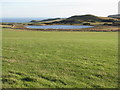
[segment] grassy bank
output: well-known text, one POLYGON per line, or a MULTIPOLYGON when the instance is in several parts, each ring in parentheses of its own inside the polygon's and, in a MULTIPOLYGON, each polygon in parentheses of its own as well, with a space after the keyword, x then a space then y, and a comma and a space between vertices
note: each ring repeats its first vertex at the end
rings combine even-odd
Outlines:
POLYGON ((87 28, 75 29, 36 29, 30 28, 26 28, 25 25, 21 25, 17 24, 18 25, 12 25, 14 26, 8 25, 0 25, 0 27, 5 28, 13 29, 17 30, 15 29, 22 30, 27 30, 40 31, 74 31, 87 32, 117 32, 118 30, 118 26, 95 26, 91 28, 87 28))
POLYGON ((117 87, 118 71, 118 66, 117 68, 118 62, 117 50, 118 48, 117 36, 117 32, 55 32, 29 31, 21 31, 23 30, 18 31, 14 29, 5 29, 4 27, 3 32, 3 87, 6 88, 10 87, 15 88, 30 88, 34 87, 43 88, 92 88, 100 87, 105 88, 113 88, 117 87))

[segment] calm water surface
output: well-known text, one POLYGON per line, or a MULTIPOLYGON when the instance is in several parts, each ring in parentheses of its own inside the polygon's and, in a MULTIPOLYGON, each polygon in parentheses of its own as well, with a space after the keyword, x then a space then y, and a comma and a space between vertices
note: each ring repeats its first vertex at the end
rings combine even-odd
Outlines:
POLYGON ((0 18, 0 22, 7 23, 27 23, 33 20, 42 20, 47 18, 0 18))
POLYGON ((76 25, 47 25, 43 26, 26 26, 27 28, 38 29, 74 29, 87 28, 92 28, 94 26, 90 26, 76 25))

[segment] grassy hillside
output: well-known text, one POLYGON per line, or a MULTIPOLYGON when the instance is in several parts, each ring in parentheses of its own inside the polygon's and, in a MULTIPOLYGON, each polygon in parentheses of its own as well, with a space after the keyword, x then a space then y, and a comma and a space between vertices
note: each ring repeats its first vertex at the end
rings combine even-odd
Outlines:
POLYGON ((98 23, 109 22, 114 22, 118 21, 112 18, 110 19, 106 18, 108 19, 104 18, 102 18, 97 16, 91 15, 79 15, 77 16, 73 16, 61 21, 57 22, 52 22, 54 23, 58 23, 71 24, 77 24, 82 23, 82 24, 86 23, 86 22, 91 24, 92 23, 96 23, 100 22, 98 23))
POLYGON ((89 21, 98 21, 102 20, 98 17, 93 15, 80 15, 76 16, 73 16, 66 19, 67 20, 76 20, 89 21))
POLYGON ((8 29, 3 29, 3 68, 3 74, 2 78, 3 84, 3 88, 58 88, 100 88, 113 88, 117 87, 118 83, 118 51, 117 53, 118 47, 117 48, 118 44, 117 32, 55 32, 27 31, 8 29))
POLYGON ((111 23, 118 22, 118 19, 116 19, 108 17, 100 17, 92 15, 74 15, 76 16, 72 16, 68 18, 60 19, 55 19, 57 18, 51 19, 47 19, 39 21, 36 22, 35 20, 33 24, 37 23, 41 24, 39 23, 50 24, 72 24, 76 25, 74 24, 85 25, 102 25, 100 24, 104 25, 104 23, 108 25, 114 25, 111 23))

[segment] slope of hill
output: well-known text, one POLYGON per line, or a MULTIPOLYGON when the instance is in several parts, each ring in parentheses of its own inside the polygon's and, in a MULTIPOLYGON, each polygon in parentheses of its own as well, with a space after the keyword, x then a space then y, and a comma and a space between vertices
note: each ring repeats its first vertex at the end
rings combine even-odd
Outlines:
POLYGON ((45 23, 49 22, 47 23, 52 22, 63 20, 62 18, 50 18, 51 19, 38 20, 40 21, 36 20, 32 20, 31 22, 37 23, 38 22, 43 23, 41 22, 45 23))
POLYGON ((120 19, 120 14, 115 14, 117 15, 109 15, 108 17, 116 18, 120 19))

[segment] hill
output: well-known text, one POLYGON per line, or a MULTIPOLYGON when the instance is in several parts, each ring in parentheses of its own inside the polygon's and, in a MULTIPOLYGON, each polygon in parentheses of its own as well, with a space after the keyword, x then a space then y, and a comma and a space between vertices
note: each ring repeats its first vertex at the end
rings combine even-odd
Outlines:
POLYGON ((37 23, 42 24, 40 23, 44 24, 48 24, 46 25, 51 24, 49 25, 56 24, 68 24, 73 25, 77 24, 84 25, 101 25, 106 24, 106 25, 114 23, 112 22, 117 22, 118 20, 114 18, 110 17, 100 17, 93 15, 87 14, 89 15, 75 15, 67 18, 61 19, 63 18, 57 18, 47 19, 39 21, 34 21, 34 20, 30 22, 33 22, 35 25, 37 23))
POLYGON ((74 15, 76 16, 72 16, 66 19, 67 20, 75 20, 78 21, 76 20, 87 21, 98 21, 102 20, 98 17, 93 15, 74 15))
POLYGON ((76 16, 72 16, 68 18, 67 18, 64 20, 54 22, 52 23, 65 24, 78 24, 82 23, 82 24, 86 23, 90 23, 101 22, 115 22, 117 21, 113 18, 108 18, 110 19, 106 18, 100 17, 92 15, 74 15, 76 16))
POLYGON ((48 21, 48 23, 57 21, 64 20, 61 18, 48 18, 50 19, 38 20, 32 20, 31 22, 37 23, 38 22, 43 23, 47 23, 48 21))

